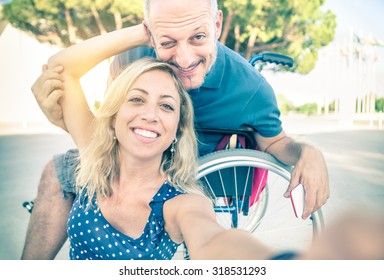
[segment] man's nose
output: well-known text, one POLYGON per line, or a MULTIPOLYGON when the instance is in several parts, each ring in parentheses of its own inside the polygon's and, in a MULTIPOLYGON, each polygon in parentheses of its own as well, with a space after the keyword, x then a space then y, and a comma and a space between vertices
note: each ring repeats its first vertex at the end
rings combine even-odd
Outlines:
POLYGON ((175 60, 179 67, 186 69, 193 65, 194 60, 193 57, 192 48, 187 44, 179 44, 177 47, 176 52, 176 56, 175 60))

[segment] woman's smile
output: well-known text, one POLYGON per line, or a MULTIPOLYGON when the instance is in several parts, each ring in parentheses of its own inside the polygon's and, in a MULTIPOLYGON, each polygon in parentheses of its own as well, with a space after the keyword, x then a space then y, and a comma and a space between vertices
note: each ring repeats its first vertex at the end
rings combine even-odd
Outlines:
POLYGON ((146 138, 156 138, 160 136, 160 134, 150 130, 147 130, 138 128, 134 128, 133 131, 136 134, 146 138))

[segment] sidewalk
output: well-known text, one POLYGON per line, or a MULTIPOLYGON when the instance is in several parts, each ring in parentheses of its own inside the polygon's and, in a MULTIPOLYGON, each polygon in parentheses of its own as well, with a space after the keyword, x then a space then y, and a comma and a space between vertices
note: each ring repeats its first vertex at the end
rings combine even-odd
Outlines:
POLYGON ((310 116, 295 114, 285 115, 281 116, 283 127, 287 134, 299 135, 304 134, 310 134, 328 132, 351 130, 375 130, 384 129, 384 127, 380 127, 378 120, 372 122, 368 119, 360 119, 352 120, 347 122, 340 119, 335 115, 320 116, 316 115, 314 116, 310 116))
POLYGON ((44 134, 58 134, 65 133, 63 130, 51 124, 47 121, 48 122, 40 123, 6 123, 0 122, 0 136, 11 135, 17 135, 44 134))
MULTIPOLYGON (((384 129, 384 123, 380 128, 380 122, 377 120, 371 122, 368 118, 356 118, 356 120, 348 122, 344 122, 334 115, 309 116, 298 114, 292 114, 288 115, 282 115, 281 118, 284 130, 289 134, 309 134, 345 130, 370 129, 384 129)), ((56 127, 47 121, 43 123, 0 123, 0 135, 40 134, 57 134, 66 133, 61 129, 56 127)))

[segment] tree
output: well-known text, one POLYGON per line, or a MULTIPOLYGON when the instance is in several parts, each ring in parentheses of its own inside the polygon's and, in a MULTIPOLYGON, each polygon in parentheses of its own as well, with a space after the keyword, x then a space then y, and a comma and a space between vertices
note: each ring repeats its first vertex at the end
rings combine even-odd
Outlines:
POLYGON ((292 101, 288 100, 283 94, 278 94, 276 95, 278 106, 280 110, 283 115, 289 114, 291 112, 295 111, 296 108, 295 107, 292 101))
POLYGON ((143 17, 142 6, 142 1, 132 0, 97 0, 93 1, 89 0, 14 0, 10 3, 4 4, 3 11, 4 18, 8 20, 13 26, 19 29, 30 33, 40 41, 64 47, 71 45, 79 41, 110 31, 121 28, 126 25, 131 25, 141 21, 143 17))
POLYGON ((376 97, 375 100, 375 112, 384 112, 384 97, 376 97))
POLYGON ((0 4, 0 36, 8 23, 7 21, 3 19, 3 11, 2 13, 3 7, 1 3, 0 4))
POLYGON ((336 27, 336 16, 330 11, 324 11, 321 9, 326 0, 315 0, 311 1, 303 0, 219 0, 219 6, 224 11, 225 19, 221 42, 243 54, 246 59, 257 53, 268 51, 281 53, 293 57, 296 63, 292 70, 304 74, 309 72, 314 68, 317 58, 317 53, 320 48, 325 46, 333 40, 336 27))
MULTIPOLYGON (((219 7, 224 11, 224 21, 223 30, 220 41, 248 59, 254 54, 267 51, 278 52, 292 57, 296 62, 292 70, 301 73, 308 73, 314 68, 318 54, 318 50, 333 40, 336 26, 335 15, 330 11, 322 11, 325 0, 218 0, 219 7)), ((65 47, 87 38, 126 26, 136 24, 143 20, 143 0, 14 0, 10 3, 4 4, 3 13, 4 18, 17 28, 32 34, 40 41, 65 47)))

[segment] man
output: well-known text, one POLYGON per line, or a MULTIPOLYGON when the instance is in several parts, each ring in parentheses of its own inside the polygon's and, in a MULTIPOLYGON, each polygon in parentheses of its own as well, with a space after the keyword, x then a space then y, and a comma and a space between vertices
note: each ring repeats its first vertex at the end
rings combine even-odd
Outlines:
MULTIPOLYGON (((290 183, 285 196, 300 183, 304 185, 306 192, 306 208, 302 218, 306 218, 325 203, 329 195, 328 176, 324 158, 319 150, 307 144, 298 143, 284 133, 279 118, 279 112, 273 91, 265 80, 240 56, 218 42, 222 26, 222 12, 217 9, 217 0, 187 0, 183 1, 171 0, 145 0, 145 23, 106 34, 100 42, 105 46, 106 58, 142 46, 151 46, 159 59, 169 62, 175 69, 193 101, 197 126, 208 127, 222 127, 235 129, 243 125, 251 126, 257 131, 256 140, 260 149, 270 153, 286 164, 295 165, 290 183)), ((72 151, 64 155, 57 156, 44 169, 27 234, 26 242, 22 259, 53 259, 66 239, 66 221, 73 199, 73 185, 71 177, 76 161, 76 152, 72 151), (69 198, 61 199, 61 189, 69 198)), ((44 71, 32 88, 39 105, 50 121, 66 130, 59 102, 61 96, 60 81, 45 80, 44 71)), ((209 135, 199 135, 199 154, 206 154, 213 150, 218 141, 217 136, 209 135)), ((83 65, 79 64, 79 74, 83 65)))

